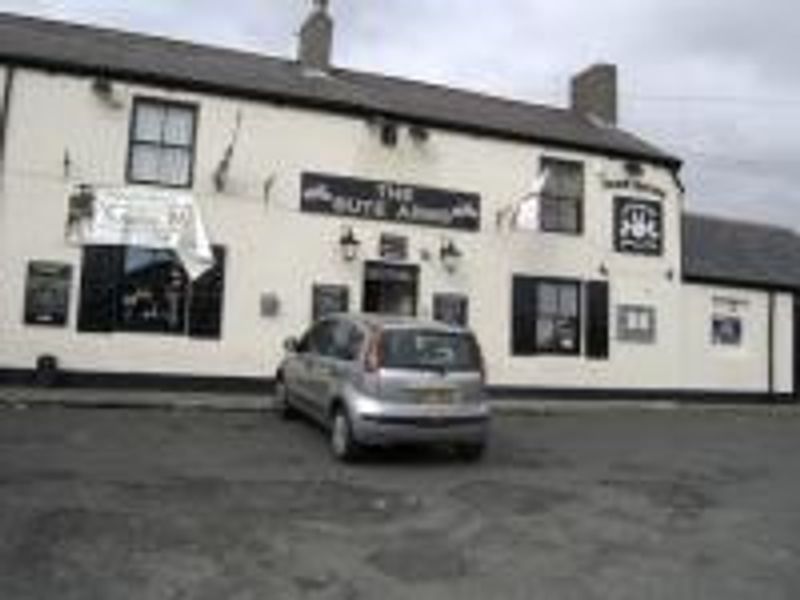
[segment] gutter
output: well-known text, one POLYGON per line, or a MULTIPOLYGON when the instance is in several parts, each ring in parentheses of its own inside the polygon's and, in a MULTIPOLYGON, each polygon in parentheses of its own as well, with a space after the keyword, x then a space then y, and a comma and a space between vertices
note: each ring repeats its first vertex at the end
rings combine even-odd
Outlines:
POLYGON ((11 108, 12 96, 16 70, 14 66, 10 65, 6 67, 6 74, 2 97, 2 104, 0 104, 0 175, 4 170, 7 142, 7 133, 11 108))

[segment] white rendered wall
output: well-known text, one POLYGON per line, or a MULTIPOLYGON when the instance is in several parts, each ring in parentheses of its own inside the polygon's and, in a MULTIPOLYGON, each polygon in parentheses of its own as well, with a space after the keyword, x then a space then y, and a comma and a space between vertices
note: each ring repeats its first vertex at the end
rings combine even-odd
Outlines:
MULTIPOLYGON (((365 120, 260 103, 120 84, 114 84, 124 106, 113 109, 92 94, 89 79, 20 71, 10 129, 6 185, 7 224, 1 232, 9 250, 0 263, 0 367, 31 368, 40 353, 55 353, 67 369, 98 371, 260 377, 272 375, 280 357, 282 339, 298 333, 310 321, 312 284, 349 284, 352 309, 361 307, 363 263, 347 264, 339 256, 338 240, 345 222, 337 218, 300 213, 300 173, 311 171, 475 192, 482 196, 482 229, 478 234, 358 220, 349 222, 362 243, 361 259, 377 259, 380 233, 408 235, 411 261, 421 264, 420 314, 430 317, 433 292, 462 292, 470 297, 470 321, 485 348, 491 384, 557 387, 627 388, 736 387, 758 381, 755 365, 742 372, 714 367, 715 380, 687 370, 685 344, 702 344, 681 334, 687 303, 703 303, 680 284, 680 193, 666 169, 647 167, 647 182, 669 191, 664 206, 666 244, 663 256, 652 259, 613 252, 613 193, 602 186, 603 178, 623 178, 622 161, 573 152, 545 150, 536 146, 435 130, 426 144, 415 144, 403 136, 396 150, 383 147, 365 120), (222 340, 208 341, 148 334, 78 334, 76 329, 81 253, 63 242, 67 196, 77 183, 124 186, 131 100, 136 95, 195 102, 200 106, 194 192, 214 241, 228 248, 222 340), (611 357, 605 362, 576 357, 510 357, 511 279, 514 274, 602 280, 601 267, 607 269, 611 290, 611 357), (586 165, 585 235, 581 236, 496 230, 496 212, 527 193, 543 155, 580 160, 586 165), (61 260, 74 265, 71 317, 67 329, 47 329, 25 326, 22 321, 24 282, 27 260, 61 260), (616 341, 615 310, 618 303, 652 305, 657 309, 658 339, 653 346, 629 345, 616 341), (240 110, 243 122, 225 194, 215 193, 211 176, 226 148, 240 110), (436 257, 443 239, 452 239, 464 253, 460 270, 447 274, 436 257), (273 319, 259 316, 259 296, 272 291, 281 299, 281 313, 273 319), (262 191, 266 179, 275 179, 267 202, 262 191), (65 151, 71 157, 71 173, 63 171, 65 151), (425 249, 435 258, 426 262, 419 257, 425 249)), ((690 353, 699 357, 708 349, 698 345, 690 353)))

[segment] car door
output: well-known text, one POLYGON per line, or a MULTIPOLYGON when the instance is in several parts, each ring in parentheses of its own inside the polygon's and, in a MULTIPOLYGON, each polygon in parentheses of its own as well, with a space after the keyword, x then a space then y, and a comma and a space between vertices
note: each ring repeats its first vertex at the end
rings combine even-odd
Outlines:
POLYGON ((327 344, 320 356, 316 365, 317 369, 317 382, 322 414, 330 415, 332 402, 337 398, 344 397, 343 388, 352 381, 358 366, 357 360, 360 356, 364 335, 362 331, 353 323, 345 319, 339 319, 331 320, 331 327, 328 333, 327 344))
POLYGON ((308 412, 312 391, 310 381, 312 358, 312 341, 317 325, 308 330, 299 340, 294 350, 290 352, 285 361, 283 369, 284 380, 287 390, 298 407, 308 412))
POLYGON ((334 319, 324 319, 315 325, 309 339, 309 350, 305 365, 304 388, 304 394, 309 410, 313 412, 313 416, 324 422, 327 418, 327 408, 329 404, 328 394, 329 382, 329 361, 333 352, 333 333, 336 323, 334 319))

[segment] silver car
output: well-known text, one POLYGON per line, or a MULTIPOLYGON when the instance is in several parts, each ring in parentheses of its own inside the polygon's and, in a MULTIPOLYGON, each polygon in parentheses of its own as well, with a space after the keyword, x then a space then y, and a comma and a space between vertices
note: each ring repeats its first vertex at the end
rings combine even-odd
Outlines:
POLYGON ((336 457, 345 461, 355 458, 364 447, 411 443, 444 443, 454 446, 468 459, 480 459, 486 445, 491 413, 485 398, 483 361, 477 340, 469 330, 410 318, 367 315, 336 315, 319 320, 300 340, 290 338, 285 344, 287 354, 276 375, 276 405, 285 417, 299 411, 322 424, 330 433, 331 448, 336 457))

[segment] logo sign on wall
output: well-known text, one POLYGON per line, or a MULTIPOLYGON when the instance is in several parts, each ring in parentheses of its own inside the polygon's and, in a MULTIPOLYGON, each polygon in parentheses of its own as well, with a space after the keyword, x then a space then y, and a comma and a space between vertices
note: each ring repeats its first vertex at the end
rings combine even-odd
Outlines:
POLYGON ((618 252, 652 255, 661 255, 663 250, 663 222, 662 205, 654 201, 617 197, 615 201, 615 247, 618 252))
POLYGON ((301 183, 301 210, 305 212, 325 214, 344 217, 396 222, 470 231, 480 230, 480 196, 475 194, 380 181, 350 178, 314 173, 303 173, 301 183))

